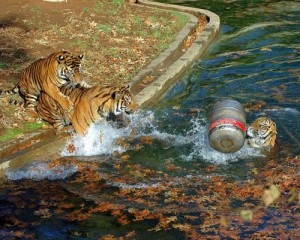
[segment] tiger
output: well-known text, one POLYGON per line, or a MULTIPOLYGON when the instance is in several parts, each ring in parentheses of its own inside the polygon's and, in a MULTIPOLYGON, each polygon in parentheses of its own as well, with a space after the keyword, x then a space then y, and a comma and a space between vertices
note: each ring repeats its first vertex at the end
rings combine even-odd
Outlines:
POLYGON ((19 93, 24 100, 24 106, 26 109, 34 111, 39 95, 44 92, 58 102, 65 111, 69 112, 73 109, 73 105, 68 96, 63 95, 59 90, 59 87, 71 81, 78 83, 86 87, 90 86, 82 80, 82 66, 83 54, 76 56, 65 50, 51 53, 48 57, 39 59, 34 62, 30 65, 22 72, 21 79, 13 89, 4 91, 0 90, 0 96, 4 94, 14 94, 19 93))
POLYGON ((52 98, 44 92, 38 97, 38 103, 36 107, 37 112, 41 118, 49 123, 59 132, 63 130, 67 126, 71 124, 75 131, 81 135, 85 135, 90 124, 95 123, 108 118, 112 114, 116 116, 124 112, 129 114, 137 109, 137 105, 130 91, 130 86, 128 85, 122 87, 118 87, 109 85, 98 85, 87 88, 70 82, 60 88, 60 91, 65 95, 69 97, 74 106, 74 111, 71 117, 63 108, 52 98))
POLYGON ((255 120, 248 126, 246 134, 248 141, 248 142, 252 147, 257 148, 269 147, 271 148, 275 146, 276 139, 277 133, 277 128, 276 123, 269 118, 267 117, 260 117, 255 120))

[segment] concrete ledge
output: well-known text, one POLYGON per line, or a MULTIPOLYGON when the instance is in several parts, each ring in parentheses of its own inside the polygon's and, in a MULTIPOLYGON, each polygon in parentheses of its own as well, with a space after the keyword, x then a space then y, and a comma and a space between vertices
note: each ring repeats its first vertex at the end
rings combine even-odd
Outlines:
MULTIPOLYGON (((174 59, 176 60, 180 58, 183 53, 182 53, 181 49, 185 41, 190 34, 196 29, 198 21, 197 17, 188 13, 184 13, 189 17, 189 21, 184 27, 177 35, 174 41, 170 44, 168 48, 163 51, 148 65, 137 74, 132 80, 131 86, 131 90, 134 95, 137 95, 140 91, 136 86, 147 76, 151 76, 158 77, 161 73, 162 69, 164 72, 168 67, 174 63, 174 59)), ((145 4, 143 0, 139 2, 145 4)), ((154 7, 151 4, 150 7, 154 7)), ((148 5, 143 5, 144 7, 148 5)))
MULTIPOLYGON (((139 3, 148 6, 163 8, 164 9, 175 10, 192 14, 195 16, 203 15, 207 16, 209 22, 208 23, 203 31, 197 37, 193 43, 182 56, 181 56, 171 65, 168 68, 164 73, 153 82, 139 92, 135 96, 137 103, 142 106, 155 102, 171 85, 175 83, 182 74, 192 65, 194 61, 198 59, 203 55, 210 44, 212 42, 219 32, 220 24, 220 20, 219 16, 207 10, 188 7, 182 7, 182 6, 166 4, 148 1, 149 0, 139 0, 139 3)), ((156 64, 156 62, 160 62, 164 61, 167 57, 166 55, 171 52, 169 49, 175 47, 172 45, 177 45, 177 48, 181 44, 177 43, 181 40, 177 38, 171 46, 156 59, 151 62, 149 66, 144 70, 142 74, 147 71, 150 73, 156 64)), ((191 26, 195 20, 192 18, 183 31, 191 30, 190 24, 191 26)), ((141 73, 136 76, 140 77, 141 73)))
POLYGON ((29 147, 19 152, 16 152, 0 163, 0 177, 4 177, 6 169, 8 168, 13 170, 14 169, 20 168, 32 162, 39 160, 44 160, 42 161, 58 158, 60 157, 59 153, 61 152, 66 144, 69 137, 68 135, 58 135, 46 138, 45 138, 40 142, 29 147))

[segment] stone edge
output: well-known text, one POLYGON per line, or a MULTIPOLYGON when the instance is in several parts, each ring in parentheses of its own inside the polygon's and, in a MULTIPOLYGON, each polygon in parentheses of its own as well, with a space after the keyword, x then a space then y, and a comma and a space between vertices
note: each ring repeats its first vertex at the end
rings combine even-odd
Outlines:
MULTIPOLYGON (((195 15, 205 15, 209 18, 209 22, 201 33, 197 37, 193 43, 182 56, 178 59, 159 77, 153 82, 139 92, 135 97, 138 104, 142 106, 149 104, 155 100, 165 92, 169 87, 173 83, 182 75, 184 71, 190 67, 194 61, 198 59, 203 55, 210 44, 212 42, 219 32, 220 22, 219 16, 214 13, 207 10, 203 9, 194 8, 167 4, 154 2, 146 0, 139 0, 139 3, 150 6, 180 11, 188 13, 195 15)), ((157 58, 160 59, 160 56, 157 58)))

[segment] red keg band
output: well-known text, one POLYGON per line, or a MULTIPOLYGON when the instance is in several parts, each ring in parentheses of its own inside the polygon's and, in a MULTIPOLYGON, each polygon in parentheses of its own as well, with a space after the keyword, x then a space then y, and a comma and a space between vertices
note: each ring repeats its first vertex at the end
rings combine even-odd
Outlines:
POLYGON ((212 123, 211 124, 209 128, 209 130, 211 130, 217 126, 225 124, 230 124, 234 126, 235 126, 240 129, 244 132, 246 131, 246 128, 244 124, 234 119, 230 118, 222 118, 212 123))

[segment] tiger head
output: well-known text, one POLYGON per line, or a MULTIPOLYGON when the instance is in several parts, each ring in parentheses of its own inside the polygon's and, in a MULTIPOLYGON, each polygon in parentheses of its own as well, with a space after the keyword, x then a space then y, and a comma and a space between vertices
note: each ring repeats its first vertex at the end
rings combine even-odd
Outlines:
POLYGON ((57 53, 56 54, 56 58, 58 65, 58 76, 63 79, 77 83, 80 83, 82 80, 82 61, 84 57, 82 54, 78 55, 74 55, 67 51, 61 51, 57 53))
POLYGON ((251 146, 256 148, 269 147, 274 147, 276 139, 277 133, 277 127, 274 121, 273 122, 270 118, 264 117, 259 117, 259 118, 252 122, 247 129, 247 136, 248 142, 251 146))
POLYGON ((133 112, 137 109, 137 105, 135 101, 134 100, 132 93, 130 91, 130 87, 131 86, 127 85, 120 88, 120 89, 112 93, 112 99, 114 99, 114 104, 113 110, 112 112, 116 115, 118 115, 124 112, 127 114, 131 114, 133 112))

